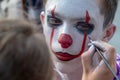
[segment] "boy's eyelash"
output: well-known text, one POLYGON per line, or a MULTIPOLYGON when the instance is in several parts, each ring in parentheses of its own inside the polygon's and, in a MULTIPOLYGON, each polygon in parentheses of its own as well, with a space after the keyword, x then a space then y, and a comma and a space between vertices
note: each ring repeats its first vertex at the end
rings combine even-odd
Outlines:
POLYGON ((87 33, 88 34, 89 34, 93 31, 94 27, 94 25, 89 23, 88 25, 86 22, 78 22, 75 27, 76 27, 79 32, 83 34, 85 30, 87 33))
POLYGON ((79 22, 75 25, 78 26, 79 26, 79 25, 84 28, 87 28, 88 26, 88 28, 92 26, 93 28, 94 26, 94 25, 90 23, 89 24, 85 22, 79 22))
MULTIPOLYGON (((84 33, 84 31, 88 32, 86 33, 89 34, 93 31, 94 27, 94 25, 90 23, 88 25, 87 23, 83 21, 84 22, 80 21, 82 22, 77 22, 75 26, 77 30, 81 33, 84 33)), ((58 18, 48 15, 47 18, 47 22, 50 27, 55 27, 56 28, 61 25, 62 25, 62 21, 58 18)))
POLYGON ((62 24, 62 21, 59 19, 55 17, 53 17, 49 15, 47 16, 47 20, 48 24, 52 27, 53 26, 58 26, 62 24), (53 23, 52 21, 53 19, 53 23))

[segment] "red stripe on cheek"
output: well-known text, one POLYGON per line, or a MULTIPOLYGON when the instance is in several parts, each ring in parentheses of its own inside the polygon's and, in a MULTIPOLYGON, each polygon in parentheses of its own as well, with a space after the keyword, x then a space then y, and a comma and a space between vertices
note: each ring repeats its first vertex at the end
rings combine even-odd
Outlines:
POLYGON ((80 56, 85 50, 86 43, 87 37, 87 32, 85 30, 84 35, 82 46, 81 50, 78 56, 80 56))
POLYGON ((89 12, 86 10, 86 23, 88 24, 90 20, 89 12))
MULTIPOLYGON (((54 33, 54 27, 53 25, 51 34, 50 39, 50 45, 52 48, 52 41, 54 33)), ((55 13, 54 15, 56 7, 56 5, 51 11, 52 17, 55 17, 55 13)))
POLYGON ((56 5, 52 10, 51 13, 53 18, 54 16, 55 18, 55 13, 56 5))
POLYGON ((83 53, 85 49, 86 42, 87 36, 87 32, 84 32, 84 37, 82 47, 81 53, 83 53))

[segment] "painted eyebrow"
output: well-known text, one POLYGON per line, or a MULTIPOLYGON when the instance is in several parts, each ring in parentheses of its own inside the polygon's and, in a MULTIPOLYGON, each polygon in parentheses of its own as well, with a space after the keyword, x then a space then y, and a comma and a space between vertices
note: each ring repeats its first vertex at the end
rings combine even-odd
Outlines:
MULTIPOLYGON (((76 21, 86 21, 86 16, 84 16, 77 18, 71 20, 76 21)), ((55 17, 60 18, 64 18, 64 17, 60 15, 56 12, 54 12, 55 17)), ((48 15, 52 16, 51 11, 51 10, 46 11, 48 12, 48 15)), ((90 18, 90 23, 91 21, 94 22, 95 21, 93 17, 90 18)))

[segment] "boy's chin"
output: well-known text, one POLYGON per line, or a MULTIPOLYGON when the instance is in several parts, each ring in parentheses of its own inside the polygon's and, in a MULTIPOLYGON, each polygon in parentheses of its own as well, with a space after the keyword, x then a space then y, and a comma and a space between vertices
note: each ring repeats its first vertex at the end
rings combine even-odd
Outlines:
POLYGON ((81 59, 77 58, 69 61, 62 61, 57 59, 55 63, 55 65, 58 70, 63 73, 68 74, 72 73, 77 70, 82 70, 82 66, 81 59))

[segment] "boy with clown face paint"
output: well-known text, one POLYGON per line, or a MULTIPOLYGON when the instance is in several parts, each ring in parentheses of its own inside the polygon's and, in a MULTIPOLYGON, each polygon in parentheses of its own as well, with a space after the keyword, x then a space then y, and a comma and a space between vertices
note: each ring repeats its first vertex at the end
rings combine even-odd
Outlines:
POLYGON ((108 61, 111 66, 119 77, 119 73, 118 68, 119 61, 116 64, 116 60, 119 60, 119 57, 120 56, 116 55, 115 48, 111 45, 107 43, 112 37, 115 33, 116 27, 112 22, 113 21, 117 6, 118 2, 117 0, 67 0, 45 0, 45 11, 42 12, 40 16, 42 23, 46 40, 52 55, 54 56, 53 61, 55 62, 55 66, 62 74, 66 74, 68 78, 68 80, 112 80, 115 78, 114 77, 107 67, 106 65, 101 58, 96 52, 95 54, 95 47, 93 46, 88 47, 89 40, 88 36, 90 36, 93 41, 92 43, 100 49, 101 49, 104 55, 108 61))

